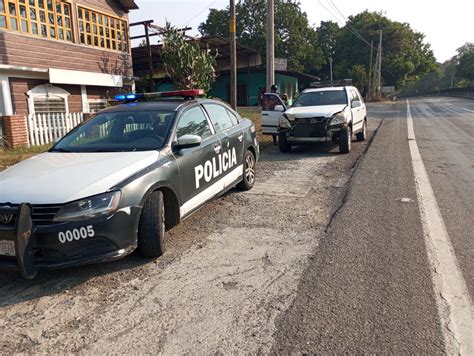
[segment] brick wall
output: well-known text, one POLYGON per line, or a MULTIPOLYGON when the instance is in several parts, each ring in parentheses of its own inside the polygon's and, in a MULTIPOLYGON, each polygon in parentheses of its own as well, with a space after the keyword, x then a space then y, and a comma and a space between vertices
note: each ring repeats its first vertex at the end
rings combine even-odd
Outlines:
POLYGON ((28 145, 28 131, 27 124, 25 116, 21 115, 13 115, 11 116, 4 116, 0 119, 3 121, 3 135, 5 144, 9 148, 16 148, 28 145))

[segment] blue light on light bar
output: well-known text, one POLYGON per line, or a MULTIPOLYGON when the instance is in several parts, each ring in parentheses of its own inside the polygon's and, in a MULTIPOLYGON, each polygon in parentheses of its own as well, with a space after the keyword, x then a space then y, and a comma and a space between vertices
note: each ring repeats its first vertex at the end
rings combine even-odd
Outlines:
POLYGON ((135 100, 142 99, 144 98, 144 94, 141 93, 137 94, 129 93, 131 94, 120 94, 115 96, 115 99, 118 101, 131 101, 135 100))

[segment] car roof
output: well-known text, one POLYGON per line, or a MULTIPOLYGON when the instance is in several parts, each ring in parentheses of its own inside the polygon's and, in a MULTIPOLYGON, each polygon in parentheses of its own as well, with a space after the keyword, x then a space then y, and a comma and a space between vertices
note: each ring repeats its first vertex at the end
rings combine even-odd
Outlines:
POLYGON ((306 93, 309 92, 329 91, 343 91, 347 88, 348 89, 352 89, 355 87, 349 86, 339 86, 335 87, 327 86, 329 87, 312 88, 306 89, 302 92, 306 93))
POLYGON ((217 100, 207 99, 187 99, 178 98, 174 99, 159 99, 152 101, 141 101, 125 103, 120 104, 106 109, 100 112, 121 112, 128 111, 126 112, 135 111, 178 111, 187 107, 189 107, 199 103, 200 104, 212 103, 215 104, 220 104, 228 107, 225 103, 217 100))

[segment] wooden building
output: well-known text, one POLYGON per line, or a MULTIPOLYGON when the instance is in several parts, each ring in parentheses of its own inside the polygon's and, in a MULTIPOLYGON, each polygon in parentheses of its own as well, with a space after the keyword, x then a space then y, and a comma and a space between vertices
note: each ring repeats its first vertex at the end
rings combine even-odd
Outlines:
POLYGON ((81 112, 89 113, 105 107, 109 98, 113 98, 118 91, 134 89, 133 72, 129 40, 129 11, 138 8, 133 0, 0 0, 0 115, 81 112))

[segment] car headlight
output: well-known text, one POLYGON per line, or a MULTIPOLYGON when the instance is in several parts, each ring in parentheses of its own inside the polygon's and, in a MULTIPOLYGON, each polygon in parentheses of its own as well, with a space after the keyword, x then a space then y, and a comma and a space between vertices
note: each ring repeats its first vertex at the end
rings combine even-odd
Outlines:
POLYGON ((288 119, 284 116, 283 116, 279 118, 278 125, 280 128, 287 129, 291 128, 291 125, 288 119))
POLYGON ((68 204, 62 207, 53 220, 57 222, 67 222, 80 221, 114 213, 118 208, 121 195, 121 191, 115 191, 79 200, 68 204))
POLYGON ((334 125, 343 124, 346 122, 346 117, 345 112, 341 112, 337 114, 331 119, 330 125, 334 125))

